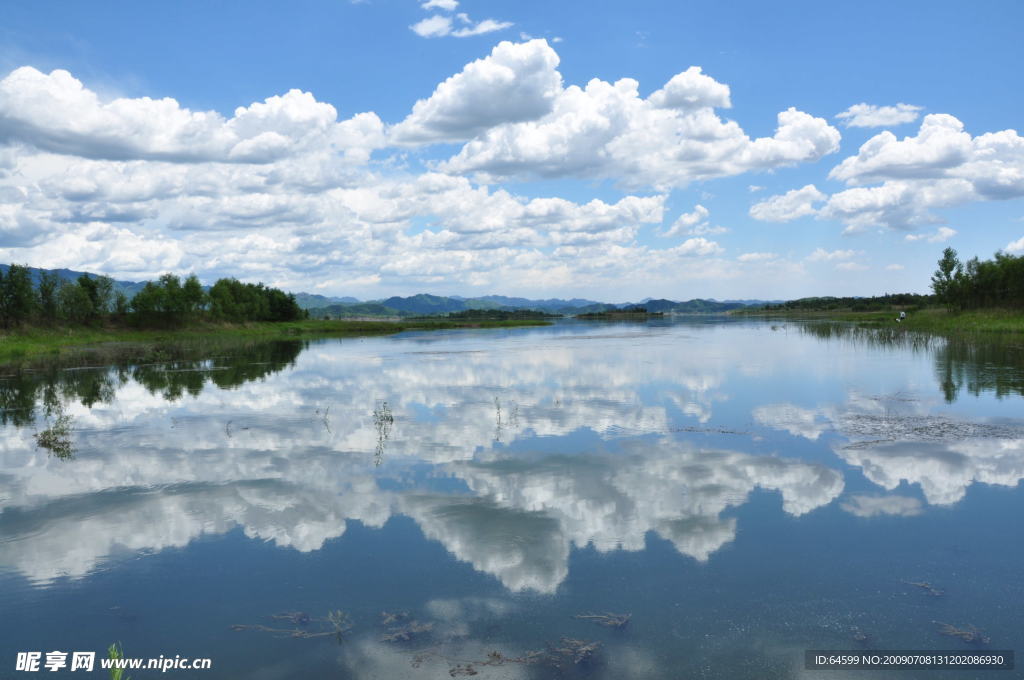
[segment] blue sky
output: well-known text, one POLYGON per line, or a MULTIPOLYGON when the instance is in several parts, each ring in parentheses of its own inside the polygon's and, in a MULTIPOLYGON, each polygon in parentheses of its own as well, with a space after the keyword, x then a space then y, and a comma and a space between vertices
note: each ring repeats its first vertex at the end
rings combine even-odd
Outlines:
POLYGON ((369 298, 418 292, 590 297, 617 301, 645 297, 781 298, 808 295, 925 291, 936 259, 947 244, 965 256, 1024 251, 1024 141, 1017 133, 1024 96, 1019 86, 1024 5, 993 1, 967 13, 961 3, 629 3, 477 2, 473 0, 251 2, 35 2, 5 2, 0 47, 0 260, 99 271, 130 280, 171 271, 259 280, 292 289, 369 298))

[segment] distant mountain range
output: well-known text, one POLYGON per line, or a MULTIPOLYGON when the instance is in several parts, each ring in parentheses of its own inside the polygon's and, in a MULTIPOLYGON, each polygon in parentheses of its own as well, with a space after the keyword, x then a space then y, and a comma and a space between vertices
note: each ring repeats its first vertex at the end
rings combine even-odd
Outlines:
MULTIPOLYGON (((91 278, 98 278, 98 275, 92 273, 72 270, 68 269, 45 269, 29 267, 34 283, 38 284, 41 272, 51 272, 57 274, 61 279, 73 282, 77 280, 80 276, 85 275, 91 278)), ((146 282, 138 282, 114 280, 114 289, 122 291, 127 297, 131 298, 143 288, 146 282)), ((6 276, 11 265, 5 264, 0 264, 0 273, 6 276)))
POLYGON ((310 309, 311 316, 335 318, 361 316, 413 316, 446 314, 475 309, 487 309, 506 310, 526 309, 568 315, 605 312, 610 310, 641 306, 652 312, 671 314, 700 314, 721 313, 752 305, 764 305, 766 301, 753 300, 720 302, 712 299, 695 299, 687 301, 676 301, 665 299, 647 299, 639 303, 626 303, 614 304, 576 298, 571 300, 557 299, 534 300, 502 296, 487 296, 478 298, 448 297, 424 294, 407 297, 393 297, 382 300, 354 303, 336 303, 310 309))
MULTIPOLYGON (((461 296, 441 296, 422 294, 405 297, 395 296, 380 300, 361 301, 353 296, 335 297, 300 292, 295 294, 296 301, 315 318, 333 318, 367 316, 407 316, 440 315, 476 309, 514 310, 525 309, 568 315, 595 313, 628 307, 642 306, 651 312, 683 314, 720 313, 747 306, 757 306, 769 303, 778 304, 782 300, 733 300, 695 299, 684 301, 646 298, 640 301, 614 304, 579 298, 565 299, 533 299, 495 295, 468 298, 461 296)), ((83 274, 95 278, 95 274, 67 269, 46 270, 30 267, 35 282, 43 271, 55 272, 61 279, 73 281, 83 274)), ((143 288, 146 282, 114 280, 115 288, 130 298, 143 288)), ((0 273, 6 274, 10 265, 0 264, 0 273)))

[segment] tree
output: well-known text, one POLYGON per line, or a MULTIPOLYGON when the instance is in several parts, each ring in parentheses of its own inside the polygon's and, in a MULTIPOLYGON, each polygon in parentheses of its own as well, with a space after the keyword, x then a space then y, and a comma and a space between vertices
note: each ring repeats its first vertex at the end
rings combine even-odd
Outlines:
POLYGON ((113 301, 114 282, 109 276, 100 276, 96 278, 96 293, 94 301, 96 312, 105 315, 110 313, 113 301))
POLYGON ((94 318, 93 303, 87 288, 75 283, 63 281, 57 292, 59 315, 65 321, 77 324, 85 324, 94 318))
POLYGON ((122 290, 116 290, 114 297, 113 312, 117 317, 122 318, 128 314, 130 306, 130 302, 125 294, 122 290))
POLYGON ((60 278, 55 272, 41 271, 39 279, 38 288, 39 309, 42 319, 48 322, 55 322, 58 318, 59 307, 57 294, 61 283, 60 278))
POLYGON ((137 322, 143 325, 151 325, 165 320, 166 300, 165 288, 152 282, 147 282, 141 291, 136 294, 131 301, 131 307, 137 322))
POLYGON ((957 301, 959 284, 963 277, 963 266, 958 258, 957 252, 952 247, 947 247, 943 252, 943 256, 938 262, 938 268, 932 276, 932 289, 938 299, 946 305, 951 306, 957 301))
POLYGON ((189 318, 193 318, 206 307, 206 294, 203 290, 202 286, 195 274, 191 274, 185 281, 182 287, 182 294, 185 311, 185 313, 189 318))
POLYGON ((0 276, 0 320, 6 328, 26 322, 34 313, 37 307, 36 294, 32 284, 31 272, 28 266, 12 264, 9 268, 6 277, 0 276))
POLYGON ((94 319, 99 312, 99 285, 97 280, 85 274, 81 274, 76 281, 76 285, 82 290, 82 295, 78 296, 84 308, 75 314, 85 319, 94 319))

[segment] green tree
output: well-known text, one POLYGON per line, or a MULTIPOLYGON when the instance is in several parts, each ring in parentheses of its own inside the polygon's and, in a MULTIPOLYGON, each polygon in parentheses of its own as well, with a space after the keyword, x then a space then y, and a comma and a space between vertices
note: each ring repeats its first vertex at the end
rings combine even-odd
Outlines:
POLYGON ((104 315, 109 314, 112 310, 114 295, 114 282, 109 276, 100 276, 96 278, 96 285, 95 308, 97 313, 104 315))
POLYGON ((61 283, 60 278, 56 273, 47 271, 41 271, 39 279, 38 286, 39 310, 41 316, 44 321, 52 323, 57 320, 59 311, 57 294, 61 283))
POLYGON ((130 303, 125 293, 121 290, 117 290, 114 295, 113 312, 118 318, 123 318, 128 314, 130 307, 130 303))
POLYGON ((938 262, 938 268, 931 278, 933 291, 938 299, 946 305, 951 306, 957 301, 959 284, 963 276, 963 266, 958 258, 957 252, 952 247, 947 247, 943 252, 943 256, 938 262))
POLYGON ((131 299, 131 307, 136 322, 142 325, 154 325, 162 322, 166 323, 166 311, 167 307, 165 289, 160 285, 148 281, 143 288, 131 299))
POLYGON ((0 276, 0 320, 6 328, 27 322, 34 313, 37 307, 36 293, 32 283, 31 271, 27 265, 21 265, 11 264, 6 276, 0 276))
POLYGON ((187 277, 182 286, 182 294, 185 311, 188 318, 193 319, 207 306, 207 296, 203 289, 201 284, 195 274, 192 274, 187 277))
POLYGON ((61 319, 74 324, 86 324, 94 318, 93 303, 87 288, 75 283, 63 281, 60 286, 57 294, 59 314, 61 319))

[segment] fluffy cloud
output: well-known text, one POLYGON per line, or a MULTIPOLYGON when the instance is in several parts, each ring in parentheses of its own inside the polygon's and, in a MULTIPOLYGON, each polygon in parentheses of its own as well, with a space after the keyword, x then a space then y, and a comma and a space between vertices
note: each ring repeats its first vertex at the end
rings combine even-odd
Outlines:
POLYGON ((811 262, 828 261, 837 261, 848 260, 862 253, 862 251, 848 250, 841 250, 827 251, 822 248, 816 248, 806 259, 811 262))
POLYGON ((457 8, 458 4, 457 0, 427 0, 420 6, 425 10, 427 10, 435 8, 447 11, 453 11, 457 8))
POLYGON ((416 103, 411 114, 390 131, 390 140, 400 144, 463 141, 497 125, 537 119, 550 112, 562 85, 561 76, 557 70, 559 56, 543 39, 523 43, 502 42, 494 48, 489 56, 470 63, 460 72, 441 83, 429 98, 416 103))
POLYGON ((477 136, 439 168, 449 172, 475 173, 484 178, 533 177, 611 177, 631 186, 649 185, 660 189, 684 185, 692 181, 767 169, 814 160, 838 150, 839 132, 825 121, 792 108, 778 114, 778 126, 773 137, 750 139, 735 122, 721 119, 713 108, 729 106, 729 88, 713 80, 695 67, 673 77, 666 86, 645 99, 639 96, 639 82, 626 77, 613 83, 592 79, 585 87, 571 86, 559 92, 551 111, 539 119, 496 126, 477 136))
POLYGON ((1024 253, 1024 237, 1008 244, 1005 249, 1008 253, 1015 254, 1024 253))
POLYGON ((816 214, 817 210, 813 205, 826 200, 827 196, 816 188, 812 183, 800 189, 790 190, 786 194, 773 196, 752 206, 749 212, 752 218, 764 221, 781 222, 790 221, 804 216, 816 214))
POLYGON ((756 262, 772 260, 778 256, 774 253, 768 252, 752 252, 739 255, 736 259, 741 262, 756 262))
MULTIPOLYGON (((436 14, 410 26, 411 30, 421 37, 432 38, 449 36, 458 37, 468 37, 503 30, 512 26, 513 22, 499 21, 487 18, 475 24, 465 13, 460 13, 454 18, 464 26, 455 29, 453 18, 436 14)), ((458 4, 441 0, 441 3, 426 3, 423 8, 434 6, 444 9, 454 9, 458 4)))
POLYGON ((702 205, 698 204, 691 213, 684 213, 680 215, 670 228, 659 234, 664 237, 671 237, 683 234, 694 236, 704 236, 721 234, 729 231, 727 227, 710 225, 707 221, 710 212, 702 205))
POLYGON ((957 231, 948 227, 939 227, 934 234, 907 234, 904 239, 909 242, 920 241, 926 241, 929 243, 941 243, 947 241, 957 234, 957 231))
POLYGON ((692 66, 688 69, 672 77, 664 87, 650 95, 649 102, 656 107, 685 110, 696 110, 704 108, 730 108, 731 104, 729 87, 704 74, 700 66, 692 66))
POLYGON ((943 177, 947 170, 963 165, 972 155, 973 145, 971 136, 964 131, 962 122, 947 114, 931 114, 925 117, 917 135, 900 140, 890 132, 883 131, 863 144, 857 154, 844 160, 829 173, 829 177, 855 185, 890 179, 935 179, 943 177))
POLYGON ((174 99, 122 98, 105 102, 66 71, 56 70, 47 75, 31 67, 21 67, 0 81, 0 142, 18 143, 46 151, 97 159, 120 160, 142 159, 176 162, 220 161, 225 162, 266 163, 318 146, 337 144, 337 112, 332 105, 316 101, 311 94, 296 90, 236 109, 234 117, 226 120, 216 112, 194 112, 182 107, 174 99))
POLYGON ((900 103, 893 106, 884 106, 870 105, 866 103, 861 103, 852 106, 844 112, 837 114, 836 118, 844 121, 846 127, 880 127, 893 126, 910 122, 916 120, 922 107, 900 103))
POLYGON ((335 107, 297 89, 237 108, 231 116, 187 109, 171 98, 104 98, 66 72, 19 68, 0 80, 0 259, 48 267, 88 268, 131 280, 167 272, 197 272, 206 281, 225 275, 300 290, 369 296, 383 292, 406 294, 427 286, 446 292, 500 289, 525 295, 554 285, 593 295, 613 281, 646 295, 652 285, 667 291, 686 279, 731 279, 741 275, 712 236, 728 231, 697 215, 663 228, 665 191, 649 196, 650 187, 669 189, 692 180, 774 167, 810 159, 833 150, 840 136, 822 120, 792 109, 781 113, 776 135, 754 140, 714 110, 730 104, 730 90, 694 66, 678 74, 647 98, 640 97, 637 82, 626 78, 614 84, 595 79, 584 87, 563 86, 557 53, 543 40, 502 44, 440 84, 401 121, 387 128, 374 112, 339 120, 335 107), (470 180, 462 172, 486 175, 497 167, 477 167, 487 155, 503 154, 495 144, 510 134, 508 175, 608 177, 646 190, 610 200, 571 201, 554 196, 520 196, 470 180), (464 141, 456 155, 424 170, 405 154, 408 147, 464 141), (647 224, 679 239, 660 249, 637 240, 647 224))
POLYGON ((451 31, 452 23, 452 18, 439 15, 435 15, 422 20, 410 26, 410 29, 418 35, 426 38, 447 36, 451 31))
MULTIPOLYGON (((852 188, 832 194, 821 208, 805 205, 801 214, 815 214, 822 219, 835 219, 845 224, 849 233, 879 226, 900 230, 908 230, 942 221, 934 210, 975 201, 1006 200, 1024 196, 1024 138, 1012 129, 973 137, 965 131, 962 122, 949 114, 930 114, 924 118, 917 134, 900 139, 888 131, 876 135, 861 146, 857 154, 847 158, 830 171, 829 178, 844 182, 852 188)), ((785 217, 787 212, 772 213, 768 210, 767 215, 785 217)))

